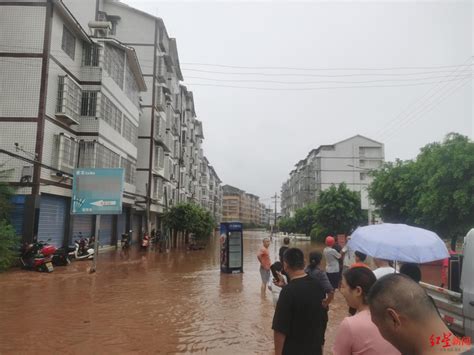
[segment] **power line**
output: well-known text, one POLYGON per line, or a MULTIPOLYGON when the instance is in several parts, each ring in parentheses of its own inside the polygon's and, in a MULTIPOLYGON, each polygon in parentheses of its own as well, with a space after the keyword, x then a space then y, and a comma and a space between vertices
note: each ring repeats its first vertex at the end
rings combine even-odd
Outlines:
POLYGON ((278 70, 287 70, 310 71, 370 71, 393 70, 412 70, 435 69, 450 68, 455 67, 466 66, 466 64, 455 65, 433 66, 425 66, 403 67, 402 66, 396 67, 366 68, 356 67, 350 68, 346 67, 336 68, 315 68, 293 67, 262 66, 242 66, 230 65, 216 64, 204 63, 182 62, 181 65, 204 66, 213 67, 230 68, 237 69, 278 70))
MULTIPOLYGON (((466 85, 471 82, 470 80, 466 80, 466 81, 457 86, 453 87, 452 90, 447 93, 448 94, 445 93, 444 97, 438 97, 438 100, 426 106, 414 116, 411 117, 411 118, 404 122, 403 127, 405 127, 416 120, 418 118, 434 109, 435 107, 449 97, 458 90, 465 86, 466 85)), ((386 138, 387 141, 393 139, 397 132, 396 131, 386 138)))
POLYGON ((348 77, 371 76, 395 76, 393 77, 406 76, 418 75, 435 74, 450 73, 452 71, 429 71, 423 72, 401 73, 382 73, 366 74, 362 73, 348 74, 336 74, 332 75, 326 74, 310 74, 288 73, 273 73, 251 72, 229 72, 215 71, 196 69, 187 69, 183 68, 184 71, 198 72, 205 73, 217 74, 232 75, 243 75, 247 76, 251 75, 256 76, 284 76, 307 77, 348 77))
POLYGON ((258 87, 250 87, 227 85, 223 85, 200 83, 187 83, 187 85, 192 86, 201 86, 214 87, 227 88, 244 89, 262 91, 311 91, 320 90, 343 89, 368 88, 379 88, 402 87, 408 87, 425 85, 436 84, 446 82, 457 81, 465 79, 466 77, 454 79, 441 81, 425 82, 409 84, 389 85, 358 86, 335 86, 331 87, 301 88, 297 88, 293 87, 289 88, 280 88, 258 87))
MULTIPOLYGON (((393 119, 386 125, 376 134, 377 136, 382 135, 382 136, 394 129, 393 128, 393 124, 395 124, 399 121, 403 121, 399 119, 404 113, 409 114, 411 109, 415 109, 418 104, 427 100, 428 100, 437 94, 438 92, 443 90, 443 86, 446 87, 450 85, 445 83, 437 83, 439 84, 431 88, 423 95, 419 98, 409 104, 407 108, 403 110, 393 119), (433 92, 430 96, 430 92, 433 92), (436 88, 439 87, 439 89, 436 88)), ((468 57, 467 61, 472 61, 472 57, 468 57)), ((465 73, 459 73, 454 77, 458 77, 459 75, 465 73)), ((457 70, 456 70, 451 73, 451 75, 455 74, 457 70)))
MULTIPOLYGON (((450 78, 452 75, 446 75, 444 76, 434 76, 419 78, 388 79, 369 80, 363 81, 299 81, 284 81, 262 80, 258 80, 252 79, 248 80, 230 79, 220 79, 201 77, 191 76, 187 76, 187 78, 196 79, 206 80, 220 82, 230 82, 263 83, 288 84, 352 84, 361 84, 379 82, 390 82, 409 81, 430 80, 444 78, 450 78)), ((468 75, 473 75, 471 74, 465 74, 468 75)))

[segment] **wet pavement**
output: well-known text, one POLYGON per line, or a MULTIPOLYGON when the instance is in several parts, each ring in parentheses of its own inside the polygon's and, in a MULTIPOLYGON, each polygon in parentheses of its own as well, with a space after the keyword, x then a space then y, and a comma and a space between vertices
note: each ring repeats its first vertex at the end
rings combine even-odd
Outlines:
MULTIPOLYGON (((149 252, 145 254, 133 249, 128 259, 113 250, 100 255, 97 274, 88 274, 91 261, 77 261, 66 267, 58 267, 50 274, 19 270, 0 274, 0 354, 36 353, 89 354, 118 353, 182 353, 205 352, 213 354, 273 354, 273 335, 271 324, 274 311, 270 291, 263 298, 260 293, 260 279, 256 254, 266 233, 256 232, 246 232, 244 239, 244 274, 231 275, 219 273, 218 237, 214 238, 205 250, 194 251, 174 250, 169 253, 149 252)), ((347 306, 338 292, 330 310, 325 353, 329 354, 337 327, 346 314, 347 306)), ((438 282, 439 268, 429 267, 423 270, 425 281, 438 282)), ((307 252, 323 246, 309 242, 297 242, 292 244, 307 252)), ((280 241, 276 240, 270 246, 272 261, 277 256, 280 241)))

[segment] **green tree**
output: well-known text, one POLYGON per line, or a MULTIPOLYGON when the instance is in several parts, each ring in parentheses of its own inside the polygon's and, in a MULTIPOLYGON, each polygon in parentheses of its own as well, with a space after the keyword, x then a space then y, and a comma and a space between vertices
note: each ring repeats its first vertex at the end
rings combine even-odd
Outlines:
POLYGON ((311 229, 317 228, 320 233, 314 232, 312 233, 320 239, 327 233, 338 234, 348 234, 356 227, 361 224, 366 222, 361 207, 360 193, 349 190, 345 184, 342 183, 337 187, 333 185, 328 189, 321 192, 318 201, 315 214, 316 222, 311 229))
POLYGON ((10 217, 11 205, 11 198, 14 192, 13 189, 4 181, 11 175, 11 170, 1 170, 4 165, 0 165, 0 220, 5 220, 9 221, 10 217))
POLYGON ((294 218, 288 217, 283 217, 279 220, 278 225, 278 227, 280 231, 288 233, 292 233, 296 231, 295 227, 295 223, 294 218))
POLYGON ((444 141, 440 143, 431 143, 422 148, 420 153, 415 160, 385 165, 383 169, 374 173, 374 180, 369 189, 369 194, 380 210, 380 214, 385 221, 413 224, 435 231, 443 237, 448 238, 464 234, 473 225, 474 217, 474 143, 464 136, 454 133, 447 135, 444 141))
POLYGON ((19 246, 19 239, 16 235, 14 228, 10 224, 11 198, 13 195, 13 191, 9 185, 4 182, 11 172, 10 170, 0 170, 0 271, 4 271, 13 265, 14 261, 17 259, 16 250, 19 246))
POLYGON ((310 235, 310 233, 314 225, 317 221, 316 212, 317 214, 318 204, 314 203, 306 206, 300 209, 296 210, 294 218, 294 224, 296 232, 301 233, 306 235, 310 235))
POLYGON ((4 271, 11 267, 17 259, 17 256, 15 251, 19 246, 19 240, 17 236, 13 227, 5 220, 1 220, 0 223, 0 271, 4 271))
POLYGON ((215 225, 215 223, 210 213, 199 206, 189 203, 181 203, 173 207, 164 214, 163 221, 166 227, 172 229, 175 235, 179 232, 183 232, 186 237, 186 241, 190 233, 193 233, 197 239, 201 240, 201 241, 210 236, 215 225))

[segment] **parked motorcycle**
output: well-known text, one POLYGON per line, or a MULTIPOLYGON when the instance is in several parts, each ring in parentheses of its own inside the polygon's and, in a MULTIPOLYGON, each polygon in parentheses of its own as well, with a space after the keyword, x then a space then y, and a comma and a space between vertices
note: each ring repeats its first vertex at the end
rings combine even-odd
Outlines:
POLYGON ((26 243, 21 247, 20 261, 24 268, 38 271, 43 272, 52 272, 54 269, 52 261, 53 255, 56 251, 56 247, 38 242, 30 244, 26 243))
POLYGON ((70 264, 71 260, 70 253, 74 253, 75 249, 75 246, 67 246, 69 247, 58 248, 54 254, 53 255, 52 259, 53 265, 58 266, 66 266, 70 264))
POLYGON ((90 239, 82 237, 82 235, 80 235, 80 239, 74 241, 75 245, 75 246, 74 250, 69 252, 69 256, 74 258, 77 260, 84 260, 89 259, 89 260, 94 258, 94 252, 95 252, 93 247, 94 241, 94 237, 91 237, 90 239))

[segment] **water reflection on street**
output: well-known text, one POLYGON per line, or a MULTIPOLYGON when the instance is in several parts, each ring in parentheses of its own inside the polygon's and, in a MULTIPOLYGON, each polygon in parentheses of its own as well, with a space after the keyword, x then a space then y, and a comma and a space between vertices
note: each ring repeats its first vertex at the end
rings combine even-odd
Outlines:
MULTIPOLYGON (((207 249, 198 251, 174 250, 169 253, 151 252, 144 254, 134 250, 128 258, 121 257, 119 252, 112 251, 100 255, 97 274, 88 274, 89 261, 74 262, 68 267, 57 267, 52 274, 46 274, 17 270, 0 275, 0 353, 158 353, 176 353, 205 352, 219 354, 268 354, 273 352, 273 336, 271 325, 274 310, 270 292, 262 298, 260 292, 260 279, 256 254, 266 233, 260 232, 246 232, 244 236, 244 274, 220 274, 218 238, 214 237, 207 249)), ((338 293, 330 311, 330 319, 326 340, 326 351, 331 348, 336 327, 346 315, 347 307, 338 293)), ((323 246, 309 242, 292 243, 306 252, 323 246)), ((437 282, 438 269, 424 269, 425 280, 437 282)), ((272 261, 278 255, 279 239, 270 245, 272 261)))

